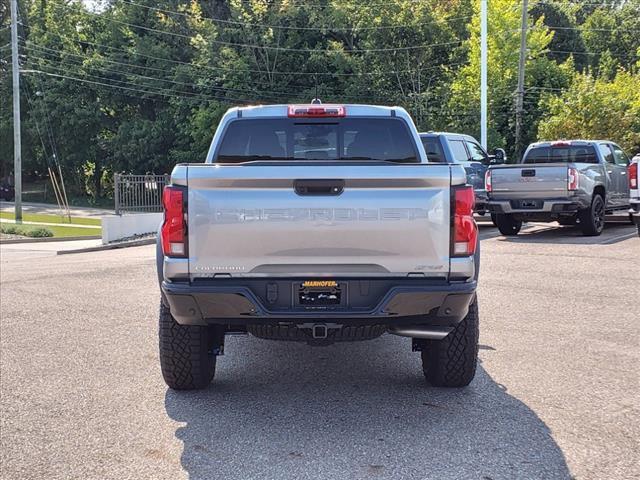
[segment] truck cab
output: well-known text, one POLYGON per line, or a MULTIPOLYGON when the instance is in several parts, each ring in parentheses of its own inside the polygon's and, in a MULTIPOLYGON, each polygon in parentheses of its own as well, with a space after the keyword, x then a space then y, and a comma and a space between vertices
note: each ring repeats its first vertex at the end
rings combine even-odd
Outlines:
POLYGON ((467 177, 467 183, 473 187, 475 194, 475 212, 483 216, 486 211, 487 194, 485 188, 485 173, 489 165, 493 163, 503 163, 507 160, 503 149, 496 149, 493 155, 488 154, 476 139, 469 135, 445 132, 428 132, 419 134, 430 162, 455 164, 459 164, 464 167, 467 177))

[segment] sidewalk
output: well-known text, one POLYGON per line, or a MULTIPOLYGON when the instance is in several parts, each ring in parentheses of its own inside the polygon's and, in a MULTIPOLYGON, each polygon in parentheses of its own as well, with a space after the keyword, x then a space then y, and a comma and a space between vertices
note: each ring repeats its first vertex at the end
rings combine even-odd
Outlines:
MULTIPOLYGON (((101 226, 97 225, 86 225, 71 223, 53 223, 41 222, 29 221, 25 221, 20 223, 21 225, 32 226, 32 225, 39 226, 46 226, 67 227, 80 228, 97 229, 101 229, 101 226)), ((16 220, 2 218, 0 223, 5 223, 16 224, 16 220)))
MULTIPOLYGON (((38 203, 33 203, 29 202, 22 205, 23 213, 56 215, 60 215, 60 210, 57 205, 38 203)), ((115 211, 111 210, 89 207, 70 207, 71 216, 76 217, 92 218, 99 217, 106 215, 113 215, 115 211)), ((0 211, 13 212, 15 207, 13 202, 0 201, 0 211)), ((63 225, 68 227, 68 224, 63 225)))

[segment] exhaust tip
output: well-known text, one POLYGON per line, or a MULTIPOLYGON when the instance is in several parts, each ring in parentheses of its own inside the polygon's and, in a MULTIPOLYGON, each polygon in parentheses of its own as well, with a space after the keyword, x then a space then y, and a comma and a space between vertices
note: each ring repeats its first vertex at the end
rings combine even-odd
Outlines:
POLYGON ((401 327, 388 327, 388 333, 400 336, 414 338, 436 340, 440 340, 446 337, 453 329, 453 327, 433 326, 405 326, 401 327))

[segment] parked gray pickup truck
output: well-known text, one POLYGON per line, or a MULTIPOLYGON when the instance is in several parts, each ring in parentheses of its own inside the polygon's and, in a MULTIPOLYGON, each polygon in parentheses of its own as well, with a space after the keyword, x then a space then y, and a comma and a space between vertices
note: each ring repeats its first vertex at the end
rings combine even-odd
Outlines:
POLYGON ((534 143, 528 147, 520 164, 512 165, 491 166, 487 172, 485 181, 489 199, 488 210, 495 215, 496 224, 503 235, 517 235, 524 221, 552 222, 557 221, 562 225, 578 224, 584 235, 600 235, 605 225, 605 214, 617 210, 629 209, 629 187, 627 177, 628 158, 619 146, 609 141, 592 141, 572 140, 566 141, 534 143))
POLYGON ((457 163, 463 166, 467 175, 467 183, 474 187, 475 197, 475 212, 483 216, 486 212, 487 193, 484 185, 486 171, 489 165, 495 163, 504 163, 506 158, 505 150, 499 148, 495 149, 493 154, 488 154, 478 141, 471 136, 457 133, 438 132, 419 133, 429 162, 446 163, 457 163))
POLYGON ((233 108, 224 115, 216 131, 205 163, 177 165, 163 194, 164 220, 158 236, 157 265, 162 298, 159 317, 160 359, 164 380, 173 389, 205 388, 213 378, 217 356, 223 354, 225 334, 246 333, 265 339, 301 341, 316 345, 376 338, 386 332, 411 338, 414 351, 421 351, 425 377, 435 386, 464 387, 474 378, 478 348, 478 311, 476 290, 479 268, 478 230, 473 217, 473 192, 460 165, 429 163, 413 122, 403 108, 351 105, 311 105, 233 108))

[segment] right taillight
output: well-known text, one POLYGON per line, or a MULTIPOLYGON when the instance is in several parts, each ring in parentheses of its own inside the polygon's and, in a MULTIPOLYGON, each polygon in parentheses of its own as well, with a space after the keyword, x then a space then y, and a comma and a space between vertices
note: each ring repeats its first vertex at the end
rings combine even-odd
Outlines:
POLYGON ((630 189, 634 190, 639 188, 638 187, 638 162, 635 162, 630 164, 628 168, 629 184, 630 189))
POLYGON ((486 192, 492 192, 492 172, 490 169, 486 171, 485 176, 485 188, 486 192))
POLYGON ((578 190, 579 184, 579 175, 577 169, 573 168, 568 168, 567 186, 569 191, 573 191, 578 190))
POLYGON ((187 253, 186 238, 186 227, 184 215, 184 193, 182 188, 174 186, 166 186, 163 191, 162 201, 164 209, 164 221, 161 230, 161 241, 164 255, 171 257, 185 257, 187 253))
POLYGON ((473 216, 473 212, 475 201, 475 196, 473 187, 469 186, 455 187, 452 198, 453 202, 452 229, 451 256, 454 257, 469 256, 475 254, 478 235, 478 228, 473 216))

